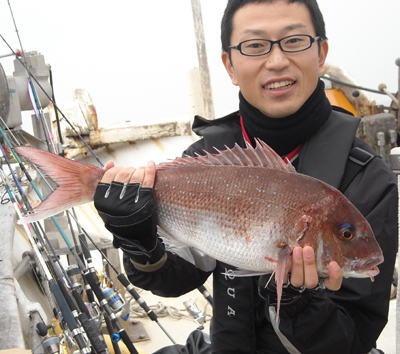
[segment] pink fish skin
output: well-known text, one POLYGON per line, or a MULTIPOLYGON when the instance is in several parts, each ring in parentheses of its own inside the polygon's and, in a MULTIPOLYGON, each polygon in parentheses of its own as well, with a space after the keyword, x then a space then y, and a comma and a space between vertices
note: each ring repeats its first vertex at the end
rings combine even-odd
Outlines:
MULTIPOLYGON (((316 254, 318 274, 323 277, 328 276, 328 264, 334 260, 342 267, 344 277, 373 277, 379 273, 377 265, 383 262, 383 255, 370 226, 360 212, 336 189, 319 180, 297 173, 291 165, 286 165, 278 155, 261 140, 255 149, 250 146, 243 150, 240 146, 204 156, 180 158, 158 165, 154 192, 160 228, 178 242, 197 249, 214 258, 237 267, 249 275, 275 272, 280 296, 285 268, 290 264, 291 250, 296 246, 312 246, 316 254)), ((95 190, 105 171, 94 166, 73 161, 29 147, 16 147, 17 153, 29 159, 57 183, 58 188, 29 215, 21 222, 30 222, 53 215, 68 208, 93 200, 95 190)))

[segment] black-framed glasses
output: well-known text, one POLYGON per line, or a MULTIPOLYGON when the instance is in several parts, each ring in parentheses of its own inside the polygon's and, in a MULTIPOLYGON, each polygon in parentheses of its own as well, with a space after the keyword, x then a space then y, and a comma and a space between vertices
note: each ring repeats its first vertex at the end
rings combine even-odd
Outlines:
POLYGON ((292 35, 280 39, 276 41, 274 41, 263 39, 253 39, 244 41, 240 43, 236 46, 229 46, 230 49, 235 49, 239 50, 242 55, 249 56, 259 56, 267 54, 271 51, 274 44, 278 44, 281 50, 285 52, 291 53, 300 52, 309 49, 313 43, 318 41, 322 38, 320 36, 314 37, 307 35, 292 35))

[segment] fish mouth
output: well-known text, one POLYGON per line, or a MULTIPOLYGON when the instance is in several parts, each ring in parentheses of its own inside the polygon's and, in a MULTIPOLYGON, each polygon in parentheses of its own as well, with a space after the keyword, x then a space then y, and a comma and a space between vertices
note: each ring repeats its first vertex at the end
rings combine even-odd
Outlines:
POLYGON ((359 260, 353 263, 351 267, 352 271, 359 273, 372 278, 380 273, 379 268, 376 266, 382 263, 384 259, 383 256, 378 256, 380 257, 376 257, 366 260, 359 260))

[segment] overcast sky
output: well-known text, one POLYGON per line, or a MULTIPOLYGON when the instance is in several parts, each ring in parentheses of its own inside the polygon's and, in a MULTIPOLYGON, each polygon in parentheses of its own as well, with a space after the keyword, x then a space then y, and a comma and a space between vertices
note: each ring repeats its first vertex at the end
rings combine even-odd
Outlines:
MULTIPOLYGON (((71 0, 67 1, 45 0, 0 0, 0 32, 13 48, 20 48, 9 8, 10 2, 24 51, 37 51, 44 55, 46 63, 51 65, 57 102, 62 109, 72 106, 73 89, 81 87, 89 91, 97 109, 100 127, 118 122, 131 121, 140 124, 145 124, 162 120, 188 119, 193 115, 188 74, 198 63, 190 0, 158 0, 146 1, 124 0, 111 2, 99 0, 71 0)), ((398 68, 395 64, 396 58, 400 57, 400 0, 320 0, 319 3, 325 18, 330 47, 327 63, 345 67, 361 85, 376 89, 380 83, 386 83, 389 89, 396 93, 398 89, 398 68)), ((220 20, 227 0, 202 0, 201 4, 216 116, 222 116, 238 108, 237 88, 232 85, 220 59, 220 20)), ((7 75, 12 75, 13 67, 12 58, 0 59, 7 75)), ((10 49, 1 41, 0 55, 8 53, 10 49)), ((380 103, 389 103, 382 96, 372 95, 380 103)))

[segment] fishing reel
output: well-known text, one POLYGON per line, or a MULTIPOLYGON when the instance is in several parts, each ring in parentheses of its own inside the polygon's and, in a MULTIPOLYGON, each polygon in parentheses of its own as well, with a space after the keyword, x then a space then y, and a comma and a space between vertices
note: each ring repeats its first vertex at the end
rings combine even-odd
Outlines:
POLYGON ((74 289, 80 294, 82 294, 84 289, 83 278, 80 268, 75 264, 73 264, 68 267, 66 271, 74 289))
POLYGON ((101 312, 97 304, 95 303, 86 302, 84 303, 89 312, 91 319, 93 319, 95 322, 98 327, 101 321, 101 312))
POLYGON ((103 293, 110 306, 114 312, 117 312, 121 310, 125 305, 125 301, 117 291, 111 288, 107 287, 103 288, 103 293))
MULTIPOLYGON (((45 337, 41 344, 43 349, 44 354, 50 354, 67 353, 67 348, 65 344, 64 345, 65 339, 64 341, 63 335, 64 331, 62 330, 60 325, 58 321, 54 319, 50 325, 47 325, 43 322, 37 323, 36 327, 36 331, 40 337, 45 337), (52 329, 53 335, 49 335, 49 329, 52 329), (61 336, 62 340, 59 340, 61 336)), ((76 345, 72 342, 70 344, 68 340, 69 347, 76 345)))
POLYGON ((186 309, 192 316, 194 318, 194 322, 198 325, 200 330, 204 329, 204 326, 203 326, 206 321, 206 307, 203 312, 198 308, 197 304, 191 298, 187 298, 183 303, 186 309))

